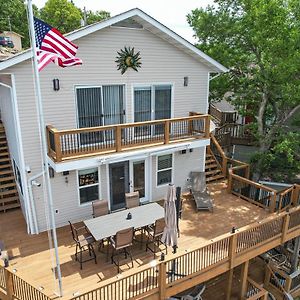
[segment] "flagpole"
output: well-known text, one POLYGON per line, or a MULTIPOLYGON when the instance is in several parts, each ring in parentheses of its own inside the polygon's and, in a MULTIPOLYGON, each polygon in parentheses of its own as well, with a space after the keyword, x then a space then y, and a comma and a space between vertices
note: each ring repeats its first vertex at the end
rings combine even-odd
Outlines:
POLYGON ((47 148, 47 143, 45 131, 45 124, 44 120, 42 98, 41 93, 40 80, 38 68, 37 52, 35 34, 33 16, 32 4, 32 0, 27 0, 30 30, 31 45, 32 49, 33 57, 33 62, 35 79, 36 97, 37 106, 38 112, 38 120, 39 122, 42 147, 42 161, 44 174, 45 178, 45 182, 47 193, 47 201, 50 220, 50 226, 52 233, 53 242, 55 251, 56 267, 59 289, 59 296, 63 296, 62 285, 62 280, 58 250, 58 246, 56 230, 54 212, 52 193, 50 181, 48 161, 47 148))

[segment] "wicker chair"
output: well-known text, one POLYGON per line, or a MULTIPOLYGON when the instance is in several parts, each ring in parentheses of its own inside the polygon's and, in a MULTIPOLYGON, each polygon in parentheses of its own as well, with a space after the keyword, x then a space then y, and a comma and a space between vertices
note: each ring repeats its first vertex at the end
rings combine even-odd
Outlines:
POLYGON ((96 241, 95 240, 91 234, 90 234, 85 226, 80 227, 76 227, 69 221, 70 226, 73 240, 75 241, 76 245, 75 256, 75 260, 80 262, 80 269, 82 269, 82 263, 90 260, 94 260, 96 264, 97 262, 96 255, 92 244, 96 241), (83 257, 83 252, 85 252, 86 251, 90 252, 89 253, 89 258, 84 260, 83 257), (79 258, 78 256, 79 253, 79 258))
POLYGON ((118 231, 115 236, 110 238, 110 242, 113 248, 113 250, 111 258, 111 263, 113 263, 117 266, 118 270, 118 274, 120 271, 120 261, 119 256, 120 252, 124 252, 125 258, 126 260, 127 256, 129 256, 131 260, 132 266, 133 268, 133 261, 130 249, 133 243, 134 228, 132 227, 130 228, 118 231), (114 260, 115 256, 117 256, 117 260, 114 260))
POLYGON ((92 202, 93 213, 93 217, 95 218, 100 216, 107 215, 109 213, 108 202, 109 201, 103 200, 97 200, 92 202))
POLYGON ((126 208, 128 209, 131 208, 136 207, 140 205, 140 201, 139 192, 137 191, 129 193, 125 193, 126 208))
POLYGON ((156 251, 158 250, 160 245, 164 245, 166 251, 166 255, 168 253, 167 251, 167 247, 163 242, 162 244, 161 239, 165 226, 165 219, 163 218, 156 220, 155 224, 153 225, 148 226, 146 229, 148 237, 146 243, 146 251, 148 251, 148 249, 152 252, 154 253, 154 259, 155 257, 156 251), (153 244, 153 250, 150 246, 150 244, 153 244))

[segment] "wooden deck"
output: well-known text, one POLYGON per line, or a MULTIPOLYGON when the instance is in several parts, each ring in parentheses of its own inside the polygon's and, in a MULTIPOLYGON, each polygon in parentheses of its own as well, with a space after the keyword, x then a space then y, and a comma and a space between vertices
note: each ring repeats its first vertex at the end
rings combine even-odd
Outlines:
MULTIPOLYGON (((178 254, 199 248, 202 244, 223 234, 231 231, 233 226, 238 228, 263 219, 268 215, 267 211, 246 201, 227 193, 225 183, 215 183, 208 186, 214 197, 214 212, 196 212, 192 201, 187 198, 183 203, 184 210, 182 219, 180 223, 180 233, 178 254)), ((16 210, 0 215, 0 238, 5 244, 11 258, 10 269, 16 269, 16 274, 34 286, 39 287, 49 296, 54 296, 53 291, 55 290, 48 239, 46 232, 33 236, 27 236, 26 231, 26 225, 20 210, 16 210)), ((94 289, 111 280, 115 280, 117 275, 116 267, 107 262, 104 253, 97 253, 98 265, 91 261, 84 263, 82 271, 74 258, 75 246, 71 238, 69 227, 65 226, 57 230, 59 247, 59 252, 63 281, 64 299, 68 299, 75 295, 94 289)), ((121 268, 123 272, 119 276, 135 272, 139 266, 145 265, 153 260, 153 255, 140 249, 140 245, 136 244, 133 249, 134 263, 133 270, 125 263, 121 268)), ((167 257, 172 257, 171 248, 167 257)))

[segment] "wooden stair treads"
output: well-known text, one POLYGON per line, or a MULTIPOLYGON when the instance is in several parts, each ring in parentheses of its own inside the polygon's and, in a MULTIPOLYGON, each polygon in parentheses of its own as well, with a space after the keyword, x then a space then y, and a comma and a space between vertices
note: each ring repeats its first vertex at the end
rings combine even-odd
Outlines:
POLYGON ((9 151, 6 138, 5 130, 2 123, 0 123, 0 212, 5 212, 10 209, 18 208, 20 205, 18 193, 15 179, 11 163, 9 151))
POLYGON ((205 169, 206 179, 206 183, 210 183, 216 181, 223 180, 224 178, 221 168, 220 168, 218 163, 213 155, 207 151, 206 154, 205 169))

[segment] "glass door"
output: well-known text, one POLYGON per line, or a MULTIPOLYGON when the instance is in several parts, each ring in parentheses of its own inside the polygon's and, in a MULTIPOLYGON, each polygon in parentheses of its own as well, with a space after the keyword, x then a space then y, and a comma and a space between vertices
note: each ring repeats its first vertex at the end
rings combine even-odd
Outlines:
POLYGON ((110 190, 110 194, 111 210, 115 210, 120 209, 126 207, 125 198, 125 193, 129 192, 129 163, 130 162, 126 161, 125 162, 121 162, 112 164, 109 165, 109 170, 110 190))
POLYGON ((131 161, 130 166, 130 188, 131 192, 135 191, 139 191, 140 201, 142 201, 146 200, 146 190, 145 181, 146 183, 145 176, 146 176, 145 169, 145 160, 142 160, 138 161, 131 161))

